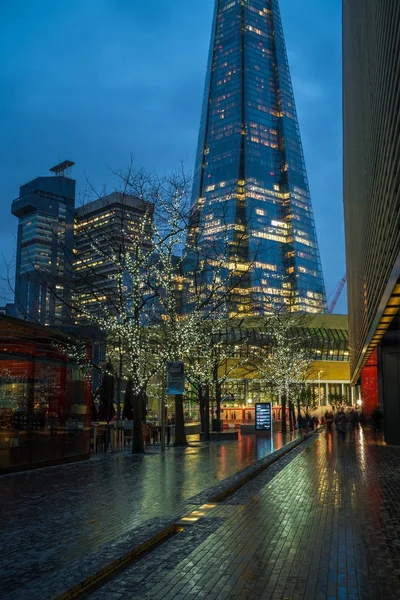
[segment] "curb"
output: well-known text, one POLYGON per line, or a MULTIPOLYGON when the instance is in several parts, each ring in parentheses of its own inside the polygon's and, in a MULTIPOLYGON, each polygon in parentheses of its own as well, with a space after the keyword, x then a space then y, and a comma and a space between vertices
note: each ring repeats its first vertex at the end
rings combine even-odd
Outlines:
POLYGON ((71 600, 80 596, 99 584, 103 580, 108 578, 128 563, 138 559, 141 555, 152 550, 161 543, 179 531, 179 527, 174 524, 161 530, 144 542, 135 547, 135 548, 122 556, 114 560, 93 574, 71 588, 66 592, 53 598, 53 600, 71 600))
POLYGON ((297 439, 278 450, 268 457, 266 457, 261 465, 257 465, 251 472, 243 476, 235 483, 225 490, 213 497, 208 501, 217 503, 225 500, 225 499, 233 494, 272 465, 288 454, 313 435, 316 435, 322 428, 322 427, 312 432, 310 432, 306 435, 297 439))
MULTIPOLYGON (((53 600, 73 600, 88 592, 93 588, 99 585, 103 580, 107 579, 128 564, 137 560, 145 553, 150 552, 163 542, 181 531, 182 527, 181 520, 185 518, 181 516, 181 519, 177 518, 175 522, 160 530, 144 542, 141 543, 128 552, 110 562, 93 574, 87 577, 80 582, 61 594, 53 597, 53 600)), ((256 467, 251 466, 242 470, 245 471, 251 468, 251 472, 245 473, 232 484, 228 487, 215 495, 208 498, 206 502, 213 503, 217 503, 221 502, 233 494, 249 482, 254 479, 265 470, 295 449, 312 436, 317 434, 324 428, 321 427, 316 430, 291 442, 271 455, 261 460, 261 464, 255 463, 256 467)))

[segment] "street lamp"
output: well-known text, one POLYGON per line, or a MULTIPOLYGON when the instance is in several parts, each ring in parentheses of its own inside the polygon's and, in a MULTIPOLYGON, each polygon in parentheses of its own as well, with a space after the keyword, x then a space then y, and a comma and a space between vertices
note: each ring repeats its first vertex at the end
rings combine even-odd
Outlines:
POLYGON ((322 371, 318 371, 318 403, 319 409, 320 411, 321 404, 320 389, 321 383, 320 378, 322 371))

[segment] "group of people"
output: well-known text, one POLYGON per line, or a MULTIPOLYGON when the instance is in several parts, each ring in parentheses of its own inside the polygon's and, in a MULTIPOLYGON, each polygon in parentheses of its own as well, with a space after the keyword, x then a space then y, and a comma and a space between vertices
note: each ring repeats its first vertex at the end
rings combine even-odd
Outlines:
POLYGON ((307 412, 304 416, 300 414, 299 413, 298 420, 298 429, 303 431, 306 432, 310 430, 316 429, 319 425, 319 421, 318 417, 309 415, 307 412))
POLYGON ((350 427, 353 431, 359 427, 361 419, 361 416, 358 411, 354 408, 349 409, 346 413, 343 408, 344 407, 340 407, 335 414, 331 411, 327 411, 324 416, 325 422, 327 426, 327 430, 330 431, 332 430, 333 423, 335 423, 337 432, 340 437, 344 438, 346 435, 350 427))
POLYGON ((334 420, 339 437, 345 438, 348 430, 350 427, 353 431, 359 427, 360 421, 360 415, 356 409, 349 409, 346 414, 343 408, 339 408, 335 415, 334 420))
MULTIPOLYGON (((324 416, 324 420, 328 431, 331 431, 334 422, 339 436, 343 439, 345 438, 348 431, 353 431, 359 428, 360 425, 366 425, 364 413, 360 414, 356 408, 352 408, 345 412, 343 407, 340 407, 335 414, 331 411, 327 411, 324 416)), ((378 435, 381 429, 383 414, 378 405, 371 414, 371 421, 374 437, 378 435)))

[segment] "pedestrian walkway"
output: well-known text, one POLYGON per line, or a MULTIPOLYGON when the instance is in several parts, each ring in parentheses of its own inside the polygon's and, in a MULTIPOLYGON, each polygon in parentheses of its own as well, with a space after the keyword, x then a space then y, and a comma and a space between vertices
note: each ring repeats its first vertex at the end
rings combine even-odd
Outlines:
POLYGON ((0 598, 21 600, 36 597, 45 599, 48 590, 54 590, 54 581, 59 581, 60 570, 71 563, 71 585, 83 569, 81 560, 107 546, 111 549, 124 535, 129 535, 129 544, 165 523, 161 520, 178 518, 187 511, 189 506, 200 501, 204 491, 269 454, 292 440, 296 434, 289 435, 284 439, 280 433, 276 433, 272 442, 266 438, 256 440, 254 436, 244 436, 237 442, 225 442, 209 444, 198 444, 185 449, 168 449, 165 456, 152 452, 145 455, 99 455, 87 462, 0 477, 0 513, 1 517, 0 538, 0 569, 1 573, 0 598))
POLYGON ((125 598, 136 600, 400 600, 400 448, 388 447, 371 439, 370 433, 360 430, 344 441, 338 440, 335 433, 324 433, 309 441, 271 467, 224 502, 219 504, 195 524, 185 527, 183 531, 89 595, 90 600, 115 600, 125 598))

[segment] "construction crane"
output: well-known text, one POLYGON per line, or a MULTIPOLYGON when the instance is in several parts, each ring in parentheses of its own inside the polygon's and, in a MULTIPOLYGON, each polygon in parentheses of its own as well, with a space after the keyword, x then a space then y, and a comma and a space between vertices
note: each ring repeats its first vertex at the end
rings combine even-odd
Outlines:
POLYGON ((330 305, 328 310, 328 314, 332 314, 336 306, 342 292, 346 283, 347 277, 347 273, 345 273, 345 274, 340 281, 337 287, 336 292, 333 299, 331 304, 330 305))

